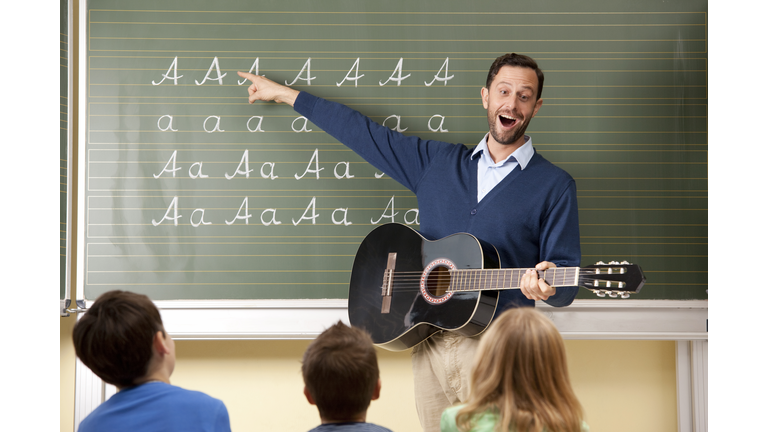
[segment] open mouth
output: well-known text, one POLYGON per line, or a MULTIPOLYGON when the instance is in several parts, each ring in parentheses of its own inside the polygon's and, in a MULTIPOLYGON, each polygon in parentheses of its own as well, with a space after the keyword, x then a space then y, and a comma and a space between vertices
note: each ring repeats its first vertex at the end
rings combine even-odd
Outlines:
POLYGON ((510 128, 516 125, 517 121, 518 120, 508 115, 503 114, 498 117, 501 124, 504 128, 510 128))

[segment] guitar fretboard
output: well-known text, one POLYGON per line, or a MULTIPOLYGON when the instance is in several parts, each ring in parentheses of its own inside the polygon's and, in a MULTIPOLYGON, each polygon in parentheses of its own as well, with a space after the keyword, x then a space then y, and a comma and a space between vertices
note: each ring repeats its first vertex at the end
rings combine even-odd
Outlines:
MULTIPOLYGON (((452 270, 449 291, 479 291, 486 290, 519 289, 521 280, 527 269, 469 269, 465 270, 452 270)), ((555 287, 578 286, 580 267, 564 267, 548 269, 538 273, 549 285, 555 287)))

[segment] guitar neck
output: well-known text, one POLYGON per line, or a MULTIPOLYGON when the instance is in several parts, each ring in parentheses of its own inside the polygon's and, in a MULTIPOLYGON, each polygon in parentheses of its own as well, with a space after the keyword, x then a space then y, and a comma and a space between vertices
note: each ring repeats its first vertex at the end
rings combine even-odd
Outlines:
MULTIPOLYGON (((464 270, 452 270, 449 291, 472 291, 518 289, 520 288, 522 278, 528 269, 468 269, 464 270)), ((580 267, 561 267, 548 269, 544 271, 539 271, 539 277, 544 279, 550 286, 557 287, 578 286, 580 271, 580 267)))

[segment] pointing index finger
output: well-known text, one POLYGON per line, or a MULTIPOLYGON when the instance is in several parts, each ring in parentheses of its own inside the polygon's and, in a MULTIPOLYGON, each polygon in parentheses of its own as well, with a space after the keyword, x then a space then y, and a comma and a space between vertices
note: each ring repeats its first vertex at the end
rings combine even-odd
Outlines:
POLYGON ((245 78, 251 81, 252 83, 256 81, 255 80, 257 76, 253 74, 239 71, 237 73, 240 77, 245 78))

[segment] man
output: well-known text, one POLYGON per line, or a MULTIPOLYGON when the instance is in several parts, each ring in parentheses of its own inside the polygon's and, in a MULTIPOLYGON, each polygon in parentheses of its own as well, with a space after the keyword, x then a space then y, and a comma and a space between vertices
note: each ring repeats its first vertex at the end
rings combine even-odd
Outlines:
POLYGON ((309 432, 391 432, 391 430, 365 421, 371 401, 379 398, 381 383, 375 349, 370 336, 363 330, 338 322, 320 334, 310 345, 304 354, 302 362, 302 376, 305 384, 304 393, 309 403, 317 406, 322 424, 309 432))
MULTIPOLYGON (((258 100, 286 103, 379 169, 415 193, 418 200, 421 223, 420 232, 428 238, 438 239, 459 232, 467 232, 494 245, 500 254, 502 267, 548 269, 558 266, 579 266, 580 250, 575 182, 569 174, 547 161, 534 150, 531 138, 525 135, 526 127, 542 106, 543 74, 532 58, 516 54, 506 54, 496 59, 489 71, 485 86, 481 90, 482 103, 487 112, 489 132, 472 151, 465 146, 405 136, 381 126, 354 110, 275 83, 263 77, 239 72, 240 76, 252 81, 249 91, 249 103, 258 100)), ((422 425, 427 432, 438 431, 441 413, 447 406, 464 401, 468 393, 469 374, 478 338, 468 338, 446 332, 435 335, 413 349, 413 363, 417 408, 422 425)), ((574 300, 578 287, 556 289, 550 286, 532 269, 522 277, 520 290, 507 290, 500 293, 496 315, 512 306, 534 306, 536 300, 543 300, 554 306, 567 306, 574 300)))
POLYGON ((222 402, 201 392, 186 390, 169 384, 175 365, 175 344, 171 337, 166 333, 158 310, 147 296, 123 291, 111 291, 101 295, 75 325, 73 331, 73 340, 76 354, 81 361, 105 382, 115 385, 120 391, 99 406, 79 424, 79 432, 99 431, 126 432, 143 431, 230 432, 228 411, 222 402))

